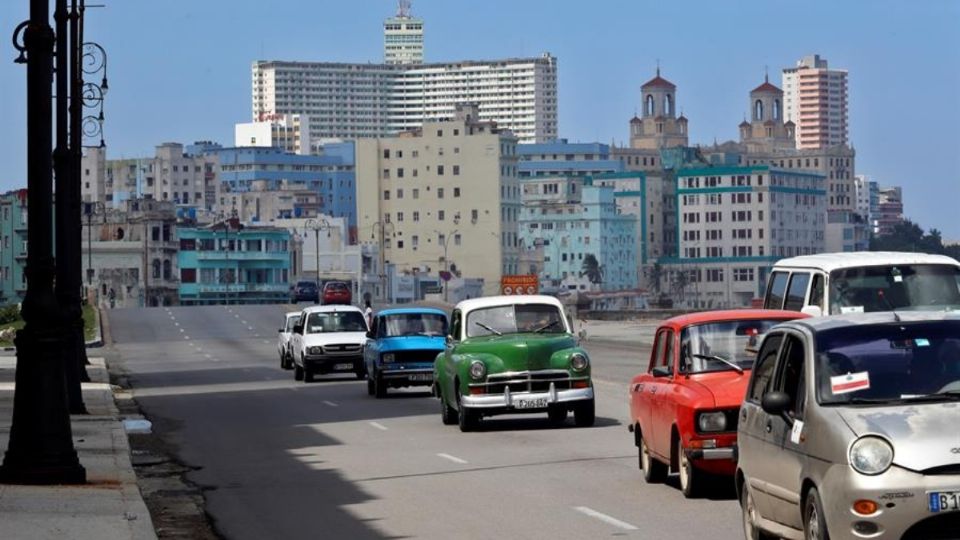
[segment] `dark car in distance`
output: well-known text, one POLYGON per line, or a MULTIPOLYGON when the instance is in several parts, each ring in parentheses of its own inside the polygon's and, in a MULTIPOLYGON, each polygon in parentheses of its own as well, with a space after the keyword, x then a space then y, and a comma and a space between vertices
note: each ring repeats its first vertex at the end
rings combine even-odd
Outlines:
POLYGON ((296 303, 304 301, 318 303, 320 298, 320 291, 315 281, 298 281, 295 286, 291 289, 291 303, 296 303))
POLYGON ((322 291, 321 301, 323 305, 349 305, 352 301, 352 293, 348 284, 344 282, 336 281, 329 281, 324 284, 322 291))

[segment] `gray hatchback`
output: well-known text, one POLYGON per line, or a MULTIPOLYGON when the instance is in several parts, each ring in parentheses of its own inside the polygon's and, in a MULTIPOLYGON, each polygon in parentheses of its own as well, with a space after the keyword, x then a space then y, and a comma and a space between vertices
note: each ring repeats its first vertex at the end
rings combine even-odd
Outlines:
POLYGON ((738 423, 739 460, 736 483, 742 507, 744 531, 748 539, 776 537, 795 539, 960 539, 960 315, 943 312, 889 312, 796 320, 771 328, 760 347, 738 423))

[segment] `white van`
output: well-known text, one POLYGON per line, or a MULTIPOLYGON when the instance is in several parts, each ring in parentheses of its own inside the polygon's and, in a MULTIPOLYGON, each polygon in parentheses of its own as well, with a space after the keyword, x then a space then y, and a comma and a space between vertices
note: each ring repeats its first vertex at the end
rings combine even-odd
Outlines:
POLYGON ((918 253, 896 252, 845 252, 801 256, 783 259, 775 263, 768 280, 763 307, 769 309, 780 309, 803 312, 813 316, 912 309, 960 309, 960 263, 951 257, 918 253))

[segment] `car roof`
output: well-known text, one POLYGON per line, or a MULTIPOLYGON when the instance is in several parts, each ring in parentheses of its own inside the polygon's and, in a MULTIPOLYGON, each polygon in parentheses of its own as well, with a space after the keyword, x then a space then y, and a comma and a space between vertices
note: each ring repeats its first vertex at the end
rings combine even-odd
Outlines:
POLYGON ((390 315, 413 314, 423 314, 421 313, 437 314, 446 316, 446 312, 442 310, 434 308, 392 308, 379 311, 376 315, 390 315))
POLYGON ((362 310, 355 306, 349 305, 327 305, 323 306, 313 306, 304 308, 303 312, 310 313, 325 313, 348 312, 352 312, 363 313, 362 310))
POLYGON ((943 310, 939 311, 921 311, 874 312, 824 316, 791 321, 784 324, 808 329, 814 333, 822 331, 846 328, 865 325, 899 324, 908 323, 948 321, 960 322, 960 312, 943 310))
POLYGON ((286 318, 294 317, 296 316, 297 317, 301 315, 302 311, 296 311, 294 312, 287 312, 285 315, 286 318))
POLYGON ((774 270, 786 267, 817 268, 829 272, 841 268, 871 266, 917 264, 946 264, 960 267, 960 262, 948 256, 922 253, 904 252, 843 252, 839 253, 826 253, 793 257, 779 260, 774 265, 774 270))
POLYGON ((721 322, 737 320, 751 320, 774 319, 791 320, 809 317, 808 315, 795 311, 760 309, 732 309, 691 313, 674 317, 663 322, 660 326, 671 326, 677 328, 692 325, 713 322, 721 322))
POLYGON ((457 304, 456 309, 466 312, 476 309, 489 307, 522 304, 550 304, 562 309, 563 307, 560 301, 555 297, 543 295, 505 295, 503 296, 493 296, 464 300, 457 304))

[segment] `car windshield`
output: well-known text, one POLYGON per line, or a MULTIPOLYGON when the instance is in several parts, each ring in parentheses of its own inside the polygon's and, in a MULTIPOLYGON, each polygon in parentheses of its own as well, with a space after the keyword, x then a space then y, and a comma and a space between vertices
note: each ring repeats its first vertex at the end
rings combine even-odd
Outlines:
POLYGON ((287 317, 286 319, 285 332, 292 332, 297 323, 299 319, 299 314, 287 317))
POLYGON ((563 333, 567 331, 564 323, 562 311, 557 307, 549 304, 517 304, 476 309, 469 313, 467 321, 467 337, 524 333, 548 333, 552 334, 563 333))
POLYGON ((918 323, 906 323, 859 325, 819 332, 817 337, 816 374, 818 401, 823 404, 841 404, 861 402, 897 402, 918 399, 947 399, 960 392, 960 321, 927 321, 918 323))
POLYGON ((344 311, 342 312, 315 312, 308 315, 305 333, 357 332, 366 332, 367 328, 363 313, 356 311, 344 311))
POLYGON ((919 264, 915 265, 895 265, 849 268, 832 271, 830 278, 831 313, 845 313, 927 309, 960 309, 960 267, 943 264, 919 264))
POLYGON ((405 313, 384 316, 383 337, 411 336, 446 336, 446 319, 442 314, 420 313, 405 313))
POLYGON ((681 330, 680 369, 685 373, 698 373, 716 371, 735 370, 734 364, 742 369, 752 368, 758 347, 763 335, 773 326, 784 321, 780 319, 764 319, 718 322, 691 326, 681 330))
POLYGON ((316 283, 307 281, 308 282, 298 282, 297 287, 301 289, 311 289, 311 288, 315 289, 316 287, 316 283))

